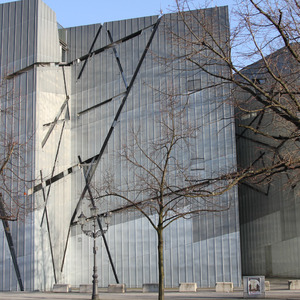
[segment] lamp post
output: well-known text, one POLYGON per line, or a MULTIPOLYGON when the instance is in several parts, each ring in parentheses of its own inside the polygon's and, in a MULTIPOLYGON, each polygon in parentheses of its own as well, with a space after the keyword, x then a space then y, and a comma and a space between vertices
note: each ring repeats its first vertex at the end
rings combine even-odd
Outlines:
POLYGON ((93 238, 93 276, 92 274, 93 279, 92 284, 93 282, 92 300, 96 300, 101 298, 99 298, 98 289, 98 276, 97 272, 96 255, 97 251, 96 244, 96 238, 103 235, 107 232, 111 219, 111 212, 109 212, 100 217, 102 218, 106 226, 105 228, 99 228, 97 231, 96 227, 96 223, 98 216, 98 208, 94 206, 93 205, 90 209, 91 215, 88 219, 81 211, 81 213, 78 218, 78 222, 81 226, 81 228, 82 232, 88 236, 93 238), (89 221, 93 221, 93 226, 92 224, 93 229, 89 230, 85 229, 85 227, 89 221))

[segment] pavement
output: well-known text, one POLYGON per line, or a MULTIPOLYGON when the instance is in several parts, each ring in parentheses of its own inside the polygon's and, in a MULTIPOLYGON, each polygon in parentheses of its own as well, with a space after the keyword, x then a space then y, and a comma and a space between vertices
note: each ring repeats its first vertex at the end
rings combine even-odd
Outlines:
MULTIPOLYGON (((231 293, 216 293, 214 288, 206 289, 198 289, 197 292, 189 293, 179 293, 177 289, 166 289, 165 294, 165 300, 181 300, 198 299, 202 300, 221 299, 243 299, 243 292, 242 288, 237 288, 231 293)), ((0 300, 8 300, 12 299, 17 300, 41 300, 45 299, 62 300, 66 299, 83 300, 91 299, 91 294, 80 293, 74 289, 72 292, 68 293, 37 292, 0 292, 0 300)), ((289 290, 288 287, 287 280, 270 280, 271 290, 266 292, 266 296, 265 299, 275 299, 296 300, 300 300, 300 290, 289 290)), ((127 289, 127 292, 123 294, 111 293, 107 293, 107 289, 99 289, 99 298, 105 300, 157 300, 157 293, 142 293, 141 289, 127 289)))

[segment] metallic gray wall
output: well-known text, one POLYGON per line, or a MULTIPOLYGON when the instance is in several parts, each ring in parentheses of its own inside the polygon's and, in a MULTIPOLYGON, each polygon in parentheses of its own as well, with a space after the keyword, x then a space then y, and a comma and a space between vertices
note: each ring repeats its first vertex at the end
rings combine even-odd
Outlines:
MULTIPOLYGON (((13 81, 12 86, 16 91, 13 96, 15 108, 19 112, 13 117, 14 121, 13 132, 18 138, 17 142, 22 143, 27 143, 26 151, 21 154, 28 166, 33 167, 33 169, 28 168, 26 171, 27 175, 26 179, 29 183, 34 177, 34 154, 32 148, 34 143, 27 138, 33 136, 35 128, 35 95, 33 91, 33 87, 35 83, 35 72, 32 70, 19 76, 13 81)), ((9 222, 11 232, 23 283, 26 289, 32 290, 34 286, 34 266, 33 262, 34 256, 33 248, 34 240, 34 227, 32 226, 33 216, 29 213, 24 219, 19 222, 9 222)), ((13 264, 1 221, 0 230, 0 245, 1 249, 0 260, 0 290, 14 290, 18 289, 18 284, 13 264)), ((23 184, 19 183, 17 179, 11 184, 19 193, 27 191, 21 188, 23 184)), ((1 126, 1 131, 4 130, 11 132, 10 125, 11 127, 11 118, 5 128, 1 126)), ((20 173, 24 171, 22 168, 20 173)), ((4 200, 8 201, 8 197, 4 200)))
MULTIPOLYGON (((38 177, 39 172, 42 161, 41 141, 38 139, 39 131, 44 129, 39 119, 41 111, 37 104, 37 94, 41 95, 40 99, 49 110, 52 105, 50 98, 36 91, 37 86, 43 85, 50 89, 47 79, 41 84, 42 77, 37 70, 38 63, 45 63, 44 68, 50 63, 60 62, 60 51, 55 13, 40 0, 24 0, 0 5, 0 77, 9 76, 8 84, 13 90, 12 98, 18 110, 14 118, 14 132, 20 143, 26 143, 27 152, 23 154, 27 165, 27 178, 28 182, 38 177)), ((24 220, 10 223, 13 240, 17 255, 17 259, 24 287, 27 290, 33 290, 37 287, 36 282, 42 278, 37 271, 37 266, 40 254, 37 245, 41 245, 41 238, 37 235, 40 231, 39 224, 40 220, 38 211, 32 211, 27 214, 24 220)), ((1 223, 0 230, 0 246, 2 250, 0 257, 0 290, 15 290, 19 289, 5 235, 1 223)), ((58 98, 58 89, 53 88, 52 93, 58 98)), ((43 111, 43 117, 47 118, 50 110, 43 111)), ((9 123, 6 128, 0 128, 8 131, 9 123)), ((27 201, 35 200, 29 197, 27 201)), ((56 153, 53 146, 52 153, 56 153)), ((65 89, 62 82, 62 89, 65 89)), ((47 165, 44 165, 46 171, 47 165)))
MULTIPOLYGON (((287 170, 268 178, 262 184, 255 184, 252 180, 240 186, 239 191, 241 234, 242 260, 243 274, 248 275, 260 274, 268 276, 281 277, 300 277, 300 262, 299 257, 300 245, 299 218, 300 210, 299 185, 293 183, 293 179, 297 180, 300 174, 295 170, 287 170)), ((270 110, 257 110, 261 106, 253 97, 244 92, 238 91, 237 95, 240 102, 246 108, 245 112, 237 111, 241 116, 237 123, 237 151, 238 163, 243 169, 255 161, 255 167, 267 167, 277 162, 278 157, 288 157, 299 154, 299 141, 290 139, 284 142, 275 138, 269 138, 268 136, 283 137, 292 136, 297 129, 292 124, 270 110), (239 124, 251 126, 259 131, 266 132, 267 136, 257 134, 243 128, 239 128, 239 124), (251 113, 247 113, 248 108, 257 109, 251 113)), ((299 67, 285 48, 281 48, 268 57, 272 69, 277 71, 289 86, 299 86, 299 67)), ((252 79, 261 80, 262 90, 271 87, 276 91, 277 86, 272 76, 266 70, 265 65, 261 60, 243 69, 247 76, 252 79)))
MULTIPOLYGON (((166 286, 176 286, 183 281, 196 281, 199 286, 214 286, 216 281, 233 281, 235 285, 240 285, 240 268, 239 227, 237 199, 237 190, 233 189, 230 193, 223 196, 220 201, 232 201, 232 206, 229 211, 219 214, 204 214, 189 220, 180 220, 165 231, 166 286)), ((67 29, 67 43, 70 50, 67 61, 74 61, 72 68, 72 106, 71 110, 72 128, 74 136, 72 140, 72 158, 75 164, 78 154, 84 160, 98 154, 122 98, 119 94, 126 90, 112 47, 89 58, 81 77, 76 80, 84 63, 75 59, 87 53, 94 40, 99 24, 67 29), (114 99, 103 105, 81 114, 81 112, 110 98, 114 99)), ((129 172, 113 154, 125 143, 130 141, 129 127, 140 128, 142 137, 145 141, 160 136, 155 124, 156 102, 163 96, 156 90, 164 90, 169 85, 181 92, 186 92, 191 81, 200 79, 202 86, 212 84, 206 74, 189 72, 175 69, 180 65, 174 65, 170 73, 166 72, 166 67, 155 59, 156 55, 164 56, 176 53, 177 49, 175 45, 169 42, 165 25, 178 24, 176 15, 165 15, 156 33, 119 119, 115 127, 95 176, 95 181, 99 180, 101 174, 108 166, 115 170, 115 180, 121 184, 122 177, 129 172)), ((229 119, 232 115, 232 108, 224 103, 230 87, 226 86, 219 89, 208 89, 194 94, 190 99, 189 120, 195 120, 202 128, 202 132, 197 141, 194 151, 198 155, 199 163, 205 168, 198 174, 204 178, 234 168, 235 164, 235 131, 229 119)), ((140 286, 144 283, 157 281, 157 256, 155 232, 144 218, 136 217, 123 213, 114 217, 114 224, 107 233, 107 237, 120 281, 131 287, 140 286)), ((115 46, 128 84, 153 30, 147 26, 156 23, 157 17, 143 18, 105 23, 95 44, 94 50, 110 44, 107 31, 109 30, 114 42, 140 30, 144 30, 137 36, 115 46)), ((72 229, 66 264, 69 282, 76 285, 89 282, 92 265, 91 242, 75 225, 72 229)), ((99 286, 104 286, 115 281, 101 240, 99 240, 100 249, 99 276, 99 286)), ((223 7, 207 11, 207 17, 213 17, 213 23, 217 31, 226 34, 228 28, 227 9, 223 7)), ((84 188, 83 174, 78 173, 73 176, 73 186, 72 201, 79 198, 79 191, 84 188)), ((112 204, 105 204, 102 209, 112 208, 112 204)), ((185 154, 181 153, 177 159, 184 159, 185 154)), ((176 29, 183 31, 183 27, 176 29)), ((185 159, 190 159, 190 154, 185 159)))
MULTIPOLYGON (((286 277, 300 277, 300 266, 299 255, 300 247, 299 218, 300 210, 299 187, 292 188, 288 181, 287 174, 277 175, 272 181, 258 186, 248 185, 241 185, 239 188, 239 197, 241 232, 242 268, 243 274, 248 275, 262 274, 267 276, 286 277)), ((273 157, 269 149, 262 144, 267 142, 266 139, 247 131, 237 140, 238 162, 240 166, 247 166, 249 162, 256 160, 262 153, 266 153, 263 158, 266 162, 273 157)), ((267 126, 269 134, 275 131, 277 135, 275 126, 271 125, 273 121, 273 117, 270 113, 266 113, 259 126, 267 126)), ((242 121, 245 125, 253 121, 252 126, 258 126, 258 118, 251 117, 242 121)), ((243 130, 237 128, 237 131, 240 135, 243 130)))
MULTIPOLYGON (((68 49, 66 62, 73 62, 69 67, 65 67, 65 80, 61 68, 56 63, 60 61, 58 34, 55 15, 41 0, 25 0, 20 2, 1 5, 1 75, 7 70, 11 73, 40 62, 45 64, 37 65, 21 74, 15 74, 14 83, 26 101, 26 126, 35 133, 35 154, 31 154, 33 172, 38 180, 41 169, 46 179, 50 177, 54 167, 57 174, 78 163, 78 154, 84 160, 97 154, 111 125, 122 98, 119 94, 126 90, 123 78, 129 83, 152 32, 152 26, 157 20, 157 16, 108 23, 104 24, 93 49, 98 49, 111 43, 107 33, 109 29, 114 42, 133 33, 137 33, 135 37, 115 46, 124 72, 122 77, 112 47, 90 57, 80 79, 76 80, 83 64, 76 59, 88 53, 100 24, 65 29, 68 49), (43 149, 41 143, 51 123, 59 111, 66 96, 65 87, 69 95, 70 121, 66 118, 65 109, 43 149), (110 102, 81 114, 80 112, 110 98, 110 102), (66 122, 64 132, 62 126, 65 118, 66 122)), ((46 194, 50 191, 47 206, 49 217, 49 229, 45 223, 40 227, 43 204, 42 189, 33 195, 40 207, 25 226, 18 225, 16 236, 25 236, 25 240, 16 241, 23 259, 22 274, 26 280, 25 289, 51 289, 54 279, 55 269, 58 282, 77 285, 90 282, 92 265, 91 240, 84 236, 76 225, 72 227, 63 271, 60 272, 70 219, 84 185, 83 172, 78 170, 44 189, 46 194), (48 232, 52 235, 54 269, 50 253, 48 232)), ((236 285, 240 285, 240 259, 237 190, 233 190, 219 199, 232 203, 230 210, 217 215, 204 214, 189 220, 179 220, 165 231, 166 286, 177 286, 180 281, 196 281, 199 286, 214 286, 216 281, 233 281, 236 285)), ((168 42, 164 23, 177 25, 177 16, 165 15, 140 69, 126 103, 95 176, 96 182, 106 167, 118 164, 117 159, 112 160, 112 154, 131 139, 127 131, 132 125, 141 127, 144 139, 159 137, 154 116, 158 111, 155 102, 160 96, 154 89, 163 90, 169 85, 186 93, 192 81, 209 84, 206 74, 178 71, 175 66, 170 73, 166 73, 165 67, 154 58, 156 54, 164 56, 177 52, 176 47, 168 42)), ((186 119, 196 121, 203 129, 192 151, 199 162, 201 177, 235 168, 234 128, 227 117, 232 117, 232 109, 224 103, 229 86, 218 89, 211 89, 196 93, 190 99, 191 106, 186 119)), ((144 218, 125 213, 114 216, 114 222, 107 235, 108 241, 120 280, 130 286, 139 286, 143 283, 157 281, 157 258, 155 233, 144 218)), ((1 244, 5 250, 0 263, 4 264, 0 283, 3 289, 17 289, 2 230, 1 244), (10 279, 3 275, 10 269, 10 279)), ((100 286, 106 286, 114 280, 101 239, 99 242, 99 254, 100 286)), ((228 33, 228 17, 226 7, 206 11, 206 16, 212 19, 216 32, 228 33)), ((119 165, 120 172, 116 174, 116 181, 121 182, 122 176, 128 174, 126 167, 119 165)), ((191 152, 186 157, 182 152, 177 159, 191 159, 191 152)))
POLYGON ((45 4, 40 0, 24 0, 10 3, 2 4, 0 6, 1 54, 1 66, 2 72, 6 72, 6 74, 11 74, 39 62, 60 62, 60 54, 59 47, 49 47, 49 45, 57 45, 59 44, 55 13, 45 4))

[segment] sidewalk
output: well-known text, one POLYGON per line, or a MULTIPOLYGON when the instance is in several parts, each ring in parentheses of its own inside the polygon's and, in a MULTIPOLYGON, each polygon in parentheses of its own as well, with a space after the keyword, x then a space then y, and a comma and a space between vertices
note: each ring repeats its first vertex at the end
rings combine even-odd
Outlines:
MULTIPOLYGON (((243 299, 243 292, 242 288, 238 288, 232 293, 216 293, 214 288, 208 289, 198 289, 197 292, 191 293, 179 293, 177 289, 166 289, 165 294, 165 300, 183 300, 198 299, 202 300, 221 299, 243 299)), ((76 292, 65 293, 39 292, 0 292, 0 300, 8 300, 12 299, 17 300, 42 300, 46 299, 61 300, 67 299, 82 300, 86 300, 91 299, 91 294, 88 294, 76 292)), ((287 280, 282 280, 270 279, 271 287, 271 291, 266 291, 266 299, 275 299, 296 300, 300 300, 300 290, 288 290, 287 280)), ((128 289, 126 293, 123 294, 107 293, 105 289, 100 289, 99 292, 100 299, 107 300, 157 300, 157 293, 142 293, 141 289, 128 289)))
MULTIPOLYGON (((67 299, 82 300, 86 300, 91 299, 91 294, 69 293, 63 293, 21 292, 0 292, 0 300, 7 300, 11 299, 18 300, 42 300, 46 299, 61 300, 67 299)), ((194 293, 183 293, 166 291, 165 296, 165 300, 180 300, 199 299, 203 300, 220 299, 243 299, 243 291, 236 291, 232 293, 217 293, 212 290, 201 290, 194 293)), ((157 293, 145 293, 130 291, 123 294, 117 294, 102 292, 99 293, 100 299, 107 300, 157 300, 157 293)), ((300 300, 300 291, 281 290, 272 291, 266 292, 266 299, 273 299, 300 300)))

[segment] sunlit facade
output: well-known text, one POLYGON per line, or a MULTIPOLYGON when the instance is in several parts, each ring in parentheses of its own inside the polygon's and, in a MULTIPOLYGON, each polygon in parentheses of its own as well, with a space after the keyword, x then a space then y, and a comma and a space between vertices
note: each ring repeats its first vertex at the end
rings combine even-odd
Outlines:
MULTIPOLYGON (((40 0, 25 0, 0 5, 1 75, 7 77, 22 100, 24 107, 19 115, 23 125, 18 128, 24 137, 33 136, 34 146, 28 153, 31 169, 30 176, 37 180, 27 192, 38 208, 27 215, 26 220, 11 225, 12 238, 16 251, 17 263, 25 290, 50 290, 55 282, 77 286, 91 282, 92 258, 92 240, 83 234, 76 223, 80 205, 79 200, 85 188, 85 175, 89 174, 95 183, 107 167, 114 170, 114 180, 122 185, 122 179, 129 170, 114 159, 114 154, 125 144, 130 142, 129 128, 139 129, 145 141, 159 137, 155 117, 158 113, 156 104, 162 96, 160 92, 170 85, 181 93, 190 92, 190 106, 186 116, 188 120, 196 121, 202 129, 190 153, 178 153, 177 159, 185 159, 190 162, 191 176, 205 178, 234 169, 236 165, 235 136, 234 125, 231 121, 232 107, 225 102, 229 87, 198 90, 197 86, 211 84, 211 78, 198 71, 184 70, 174 61, 169 72, 159 58, 177 54, 177 48, 168 37, 167 28, 171 27, 180 34, 183 30, 176 14, 146 17, 64 29, 57 25, 55 13, 40 0), (88 171, 96 166, 93 172, 88 171)), ((187 220, 181 218, 165 230, 165 283, 167 287, 177 287, 180 282, 196 282, 199 287, 215 286, 216 281, 230 281, 239 287, 241 280, 239 222, 237 200, 237 188, 233 189, 219 198, 231 203, 230 209, 220 213, 204 213, 187 220)), ((116 277, 128 287, 141 287, 143 283, 158 282, 156 234, 146 219, 131 212, 116 212, 106 236, 112 263, 110 263, 102 238, 98 239, 98 256, 99 286, 104 287, 111 283, 116 283, 116 277), (112 272, 113 263, 116 275, 112 272)), ((1 227, 0 245, 3 250, 0 256, 0 290, 16 290, 20 288, 6 238, 1 227)), ((228 35, 229 29, 227 7, 206 9, 205 14, 211 21, 218 36, 228 35)), ((100 212, 118 208, 119 203, 107 203, 100 212)))

